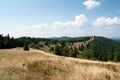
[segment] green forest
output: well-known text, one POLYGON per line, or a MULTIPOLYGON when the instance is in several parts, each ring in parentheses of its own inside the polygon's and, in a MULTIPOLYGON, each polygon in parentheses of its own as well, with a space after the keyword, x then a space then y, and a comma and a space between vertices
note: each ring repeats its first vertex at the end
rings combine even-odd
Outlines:
POLYGON ((73 57, 78 58, 90 59, 94 60, 107 61, 112 61, 119 62, 120 60, 120 42, 110 39, 107 38, 94 36, 94 37, 87 36, 85 37, 78 37, 74 38, 66 37, 68 38, 64 37, 55 39, 51 38, 36 38, 26 37, 14 38, 9 36, 9 34, 6 36, 0 35, 0 49, 6 49, 20 47, 25 47, 22 49, 27 50, 29 50, 29 47, 32 48, 39 49, 61 56, 73 57), (93 40, 89 41, 90 39, 95 39, 93 40), (30 46, 28 47, 26 46, 30 46), (88 41, 90 42, 87 42, 88 41))

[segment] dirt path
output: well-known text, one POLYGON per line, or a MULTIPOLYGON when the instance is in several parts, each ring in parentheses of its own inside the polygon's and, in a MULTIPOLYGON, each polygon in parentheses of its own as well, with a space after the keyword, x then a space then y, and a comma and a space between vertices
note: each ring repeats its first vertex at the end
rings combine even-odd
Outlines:
POLYGON ((94 37, 92 37, 88 40, 83 42, 76 42, 75 41, 74 46, 78 47, 83 45, 85 47, 87 47, 85 46, 94 40, 94 37))

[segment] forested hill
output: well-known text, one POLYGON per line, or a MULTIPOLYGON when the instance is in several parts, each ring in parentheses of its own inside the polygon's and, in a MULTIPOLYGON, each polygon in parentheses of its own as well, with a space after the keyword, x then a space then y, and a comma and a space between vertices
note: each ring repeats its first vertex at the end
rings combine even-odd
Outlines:
POLYGON ((64 56, 79 58, 85 58, 94 60, 111 61, 120 61, 120 42, 110 39, 102 37, 95 37, 97 36, 91 37, 90 36, 84 37, 75 37, 77 38, 64 37, 56 39, 52 39, 38 38, 25 37, 15 38, 10 38, 8 34, 7 36, 0 35, 0 49, 12 48, 19 47, 23 47, 25 43, 26 44, 30 46, 29 47, 37 49, 39 49, 53 53, 57 55, 64 56))
POLYGON ((67 42, 72 42, 70 43, 74 42, 72 43, 77 42, 83 42, 88 40, 92 37, 91 36, 79 37, 72 37, 74 38, 70 37, 62 36, 64 37, 54 37, 49 39, 55 40, 67 42))
POLYGON ((110 38, 113 40, 120 42, 120 38, 119 37, 117 38, 110 38))
POLYGON ((120 62, 120 42, 114 41, 114 40, 102 37, 94 37, 94 41, 91 42, 88 46, 86 50, 84 50, 85 55, 86 53, 87 58, 92 58, 104 61, 118 61, 119 60, 120 62), (91 54, 89 55, 87 57, 87 54, 91 54))
POLYGON ((40 47, 38 46, 40 41, 43 41, 47 43, 45 44, 56 43, 59 41, 50 39, 42 38, 36 38, 32 37, 34 38, 29 37, 25 37, 15 38, 9 36, 9 34, 6 36, 0 35, 0 49, 5 49, 19 47, 23 47, 25 43, 26 44, 31 45, 31 44, 35 44, 36 47, 40 47))
POLYGON ((120 42, 118 42, 114 40, 102 37, 97 37, 93 36, 95 37, 85 37, 71 38, 64 40, 61 41, 65 41, 69 43, 65 43, 57 44, 55 45, 54 49, 52 49, 55 54, 65 56, 75 57, 80 58, 84 58, 96 60, 107 61, 120 61, 120 42))

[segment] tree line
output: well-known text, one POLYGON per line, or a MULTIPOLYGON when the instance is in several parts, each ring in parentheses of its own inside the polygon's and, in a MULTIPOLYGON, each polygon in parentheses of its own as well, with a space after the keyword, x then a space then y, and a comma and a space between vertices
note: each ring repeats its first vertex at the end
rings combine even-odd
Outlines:
POLYGON ((67 42, 67 43, 65 42, 59 43, 53 47, 50 48, 50 52, 51 51, 56 54, 61 56, 65 56, 79 58, 83 58, 95 60, 106 61, 113 61, 117 62, 120 61, 120 43, 113 40, 102 37, 96 37, 93 39, 95 40, 86 45, 86 47, 82 45, 83 46, 77 46, 77 47, 72 44, 73 43, 67 42))
POLYGON ((52 43, 58 43, 56 42, 58 41, 44 38, 36 38, 32 37, 34 38, 29 37, 25 37, 15 38, 9 36, 9 33, 7 36, 3 36, 1 33, 0 38, 0 49, 5 49, 19 47, 23 47, 27 44, 28 45, 33 45, 30 47, 34 47, 39 44, 40 41, 45 41, 46 43, 46 45, 52 43))
POLYGON ((9 34, 6 36, 0 35, 0 49, 12 48, 19 47, 23 47, 28 50, 28 47, 26 46, 30 45, 28 46, 32 48, 40 49, 44 50, 49 51, 57 55, 64 56, 79 58, 85 58, 94 60, 107 61, 120 61, 120 42, 117 42, 113 40, 102 37, 94 37, 94 41, 93 41, 86 45, 86 47, 82 45, 83 46, 75 46, 74 43, 79 41, 79 40, 83 42, 89 39, 90 39, 90 37, 76 38, 75 38, 64 40, 58 41, 60 40, 55 40, 43 38, 36 38, 26 37, 14 38, 9 36, 9 34))

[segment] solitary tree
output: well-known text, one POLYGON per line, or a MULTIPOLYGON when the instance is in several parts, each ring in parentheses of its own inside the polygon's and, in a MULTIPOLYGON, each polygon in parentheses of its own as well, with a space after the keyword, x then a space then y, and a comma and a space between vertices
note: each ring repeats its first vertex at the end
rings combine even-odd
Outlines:
POLYGON ((29 51, 29 47, 27 43, 25 43, 24 46, 24 48, 22 48, 26 51, 29 51))

